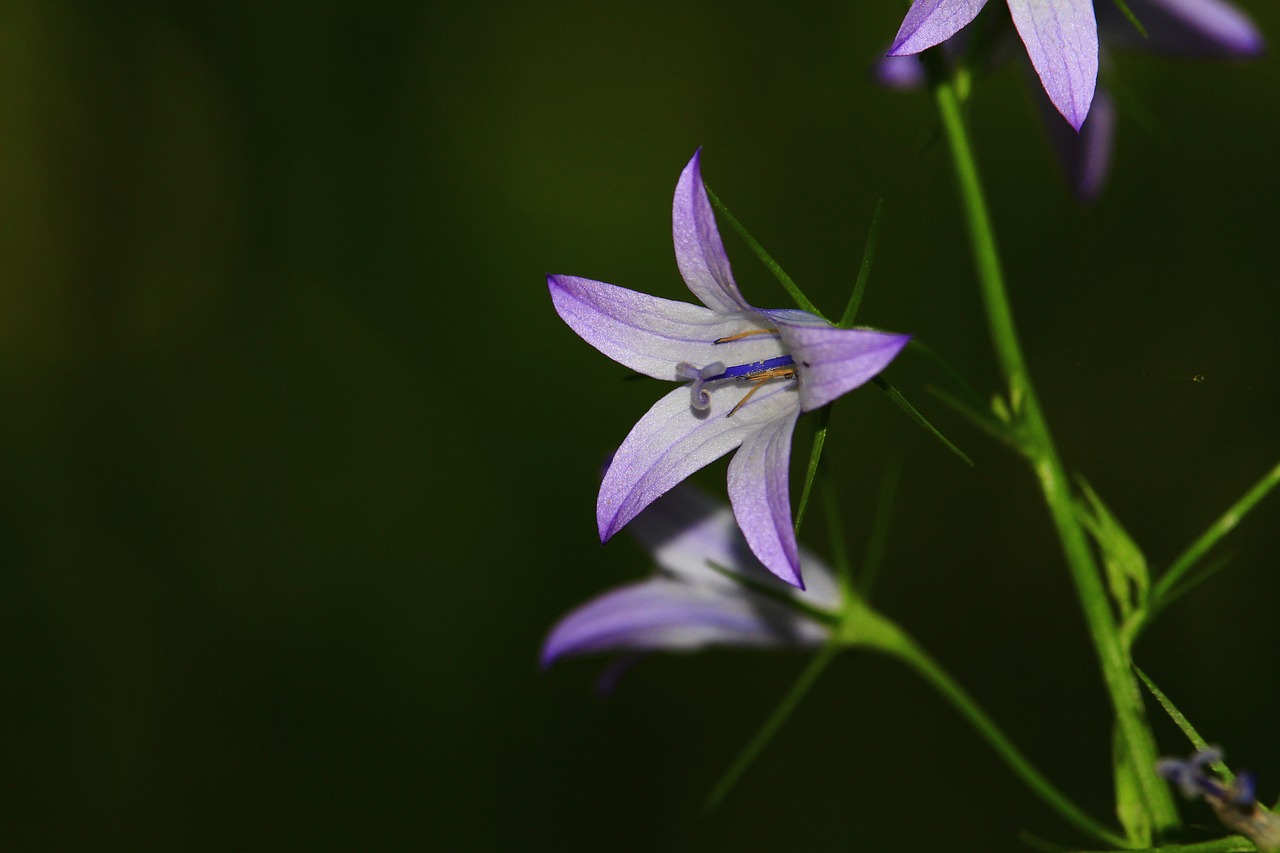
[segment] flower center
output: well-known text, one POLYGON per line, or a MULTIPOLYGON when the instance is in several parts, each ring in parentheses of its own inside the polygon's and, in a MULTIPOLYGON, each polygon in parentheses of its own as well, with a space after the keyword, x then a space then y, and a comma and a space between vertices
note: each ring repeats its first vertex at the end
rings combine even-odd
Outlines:
POLYGON ((706 387, 709 383, 732 380, 751 382, 752 386, 745 396, 727 413, 726 417, 730 417, 747 402, 766 381, 778 378, 795 378, 797 374, 791 354, 786 354, 758 361, 739 365, 726 366, 720 362, 715 362, 700 368, 686 362, 679 363, 676 367, 677 376, 690 380, 691 406, 702 413, 710 408, 710 397, 706 387))

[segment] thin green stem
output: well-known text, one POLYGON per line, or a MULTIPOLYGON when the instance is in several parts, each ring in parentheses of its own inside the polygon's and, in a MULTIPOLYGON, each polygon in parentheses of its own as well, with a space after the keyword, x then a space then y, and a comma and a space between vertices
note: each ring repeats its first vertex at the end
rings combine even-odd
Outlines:
POLYGON ((1060 540, 1115 713, 1119 736, 1140 784, 1143 800, 1155 828, 1162 830, 1178 826, 1178 818, 1168 787, 1155 776, 1156 751, 1153 737, 1145 718, 1141 698, 1119 637, 1118 628, 1101 576, 1075 512, 1070 487, 1026 368, 1007 295, 994 232, 956 88, 939 57, 933 55, 930 67, 934 97, 951 155, 993 347, 1008 387, 1008 401, 1019 445, 1032 464, 1060 540))
POLYGON ((1235 528, 1243 517, 1274 488, 1280 483, 1280 463, 1265 475, 1243 496, 1218 519, 1184 552, 1180 555, 1154 585, 1153 598, 1158 606, 1187 572, 1193 568, 1209 549, 1235 528))
POLYGON ((831 413, 831 406, 827 405, 820 409, 817 414, 818 425, 815 429, 809 462, 794 523, 794 533, 798 538, 806 514, 816 474, 818 469, 825 444, 831 413))
POLYGON ((1102 842, 1122 848, 1131 847, 1129 842, 1087 814, 1056 787, 1031 763, 968 693, 902 629, 891 621, 854 599, 849 608, 841 632, 849 645, 874 649, 898 659, 912 669, 937 690, 973 727, 1024 784, 1057 813, 1082 832, 1102 842))
POLYGON ((719 805, 793 712, 824 670, 841 650, 841 645, 835 641, 833 631, 833 640, 825 645, 819 653, 812 658, 792 687, 775 708, 773 712, 740 753, 714 786, 705 803, 704 808, 710 812, 719 805))

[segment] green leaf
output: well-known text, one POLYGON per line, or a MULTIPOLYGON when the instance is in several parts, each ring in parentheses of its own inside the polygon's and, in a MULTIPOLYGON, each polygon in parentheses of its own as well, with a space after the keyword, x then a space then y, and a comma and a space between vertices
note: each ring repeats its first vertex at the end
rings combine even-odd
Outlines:
POLYGON ((875 251, 878 232, 883 210, 883 199, 878 199, 865 244, 863 255, 855 285, 840 321, 837 325, 841 328, 853 328, 855 317, 865 292, 875 251))
POLYGON ((1147 807, 1141 779, 1136 772, 1128 751, 1116 730, 1113 735, 1113 761, 1116 792, 1116 813, 1130 842, 1135 845, 1150 845, 1152 838, 1152 824, 1150 812, 1147 807))
MULTIPOLYGON (((1131 664, 1134 671, 1147 689, 1188 739, 1196 751, 1202 751, 1209 746, 1187 719, 1158 687, 1154 683, 1146 673, 1135 664, 1131 664)), ((1224 763, 1219 761, 1212 765, 1213 769, 1230 785, 1234 781, 1234 776, 1224 763)))
POLYGON ((1153 600, 1156 605, 1163 606, 1175 587, 1185 574, 1194 568, 1198 562, 1213 546, 1234 529, 1247 514, 1280 483, 1280 463, 1259 480, 1246 494, 1231 507, 1176 559, 1154 585, 1153 600))
POLYGON ((1081 524, 1094 540, 1103 558, 1104 567, 1111 595, 1123 620, 1134 618, 1135 623, 1140 621, 1147 608, 1150 582, 1146 559, 1139 548, 1083 477, 1076 477, 1084 499, 1075 500, 1075 512, 1081 524))
POLYGON ((920 426, 937 439, 948 449, 966 464, 972 467, 975 463, 939 431, 905 399, 901 393, 882 376, 876 376, 871 381, 888 395, 890 399, 920 426))
POLYGON ((763 264, 768 268, 799 307, 825 320, 830 322, 782 268, 763 248, 708 186, 704 184, 711 202, 752 250, 763 264))
POLYGON ((831 408, 828 404, 818 411, 818 425, 815 431, 808 467, 794 523, 794 533, 798 537, 804 519, 811 494, 812 487, 822 454, 826 439, 830 418, 831 408))
POLYGON ((1138 32, 1142 35, 1144 39, 1149 38, 1149 35, 1146 29, 1124 0, 1112 0, 1121 13, 1138 32))

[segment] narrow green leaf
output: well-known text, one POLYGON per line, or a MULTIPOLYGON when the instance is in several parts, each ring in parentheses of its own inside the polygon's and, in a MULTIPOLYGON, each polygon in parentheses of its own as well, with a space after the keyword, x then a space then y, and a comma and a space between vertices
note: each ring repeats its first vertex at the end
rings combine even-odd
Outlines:
POLYGON ((1228 564, 1232 556, 1228 554, 1223 556, 1184 576, 1183 580, 1171 588, 1149 609, 1146 621, 1149 623, 1156 613, 1163 610, 1202 582, 1207 580, 1228 564))
POLYGON ((1076 516, 1095 541, 1103 558, 1105 572, 1112 597, 1123 620, 1146 608, 1149 588, 1149 577, 1146 559, 1141 551, 1108 508, 1083 477, 1077 476, 1077 481, 1084 498, 1075 501, 1076 516))
POLYGON ((712 811, 719 805, 758 756, 770 742, 841 648, 837 632, 833 630, 831 639, 811 660, 791 688, 784 696, 764 723, 713 787, 705 803, 705 810, 712 811))
POLYGON ((992 416, 984 409, 977 409, 940 388, 928 386, 926 390, 978 428, 993 438, 1006 444, 1016 450, 1020 450, 1016 437, 1006 423, 992 416))
POLYGON ((708 186, 704 184, 711 202, 752 250, 763 264, 767 267, 800 308, 830 322, 782 268, 763 248, 708 186))
POLYGON ((876 247, 876 242, 883 209, 883 199, 878 199, 868 233, 856 282, 840 321, 837 325, 841 328, 851 328, 854 324, 854 320, 865 292, 876 247))
POLYGON ((804 519, 811 494, 811 490, 825 444, 830 417, 831 408, 828 404, 818 411, 818 425, 815 431, 806 475, 794 523, 794 533, 798 537, 804 519))
POLYGON ((1141 35, 1145 39, 1150 37, 1146 29, 1124 0, 1112 0, 1122 14, 1141 35))
MULTIPOLYGON (((1208 744, 1199 734, 1189 721, 1154 683, 1146 673, 1135 664, 1130 664, 1139 679, 1192 744, 1197 752, 1208 748, 1208 744)), ((1216 762, 1211 767, 1229 784, 1233 783, 1235 777, 1223 762, 1216 762)))
POLYGON ((1280 463, 1265 475, 1238 501, 1231 507, 1176 559, 1154 585, 1153 600, 1156 605, 1164 605, 1164 599, 1184 575, 1219 541, 1235 528, 1248 513, 1280 483, 1280 463))
POLYGON ((987 407, 987 401, 964 377, 951 363, 933 349, 918 338, 913 337, 908 344, 906 352, 922 356, 941 372, 964 397, 970 406, 982 410, 987 407))
MULTIPOLYGON (((1211 841, 1188 844, 1177 844, 1137 849, 1129 849, 1126 853, 1253 853, 1258 850, 1253 843, 1242 836, 1237 835, 1211 841)), ((1116 853, 1112 850, 1099 850, 1097 851, 1073 851, 1073 853, 1116 853)))
POLYGON ((902 463, 900 458, 895 457, 886 469, 881 482, 881 487, 861 568, 859 588, 862 598, 869 601, 882 564, 888 538, 889 529, 895 503, 897 487, 901 477, 902 463))
POLYGON ((871 381, 888 395, 890 399, 920 426, 936 438, 967 465, 974 466, 973 461, 949 440, 926 419, 882 376, 876 376, 871 381))

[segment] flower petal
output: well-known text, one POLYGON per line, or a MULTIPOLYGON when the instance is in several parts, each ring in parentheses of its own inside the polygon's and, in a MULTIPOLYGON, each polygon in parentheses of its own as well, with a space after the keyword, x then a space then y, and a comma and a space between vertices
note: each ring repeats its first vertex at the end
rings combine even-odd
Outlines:
POLYGON ((1109 172, 1116 122, 1116 113, 1113 101, 1104 88, 1098 88, 1088 118, 1078 132, 1070 128, 1045 97, 1039 97, 1042 115, 1048 135, 1076 197, 1082 202, 1091 203, 1100 196, 1109 172))
POLYGON ((778 329, 796 364, 799 378, 801 408, 804 412, 817 409, 871 379, 885 368, 901 351, 911 336, 861 329, 839 329, 826 324, 798 323, 780 312, 763 312, 778 323, 778 329))
POLYGON ((1098 35, 1092 0, 1007 0, 1014 23, 1046 92, 1055 106, 1075 129, 1079 130, 1089 112, 1097 80, 1098 66, 1098 35))
POLYGON ((746 437, 728 469, 728 490, 735 517, 749 545, 764 566, 784 581, 803 589, 789 497, 789 471, 791 438, 799 413, 798 409, 746 437))
POLYGON ((702 366, 713 362, 750 363, 783 353, 782 343, 772 335, 754 335, 720 346, 713 341, 767 326, 755 313, 718 313, 702 306, 668 300, 613 285, 574 276, 549 275, 548 284, 557 313, 582 338, 609 357, 638 372, 663 380, 679 380, 676 367, 682 360, 702 366))
POLYGON ((705 412, 692 409, 688 388, 675 388, 656 403, 634 427, 615 454, 602 483, 597 504, 598 529, 604 542, 656 499, 696 471, 741 445, 746 437, 798 410, 799 398, 792 380, 770 380, 729 418, 728 414, 749 390, 742 383, 726 382, 707 387, 711 405, 705 412))
POLYGON ((708 307, 719 313, 732 313, 751 309, 741 295, 733 278, 729 261, 717 228, 712 209, 700 172, 700 149, 685 167, 679 179, 673 200, 673 235, 676 258, 680 272, 691 292, 708 307))
POLYGON ((987 0, 915 0, 908 12, 888 52, 891 57, 917 53, 943 42, 971 22, 986 4, 987 0))
MULTIPOLYGON (((1132 9, 1147 30, 1149 38, 1144 41, 1140 36, 1130 44, 1152 51, 1212 58, 1240 58, 1260 55, 1265 49, 1265 41, 1261 33, 1246 13, 1224 0, 1130 0, 1132 9)), ((1125 21, 1126 34, 1135 29, 1125 21)))
POLYGON ((816 606, 835 611, 841 606, 841 596, 830 568, 802 547, 799 553, 806 584, 804 592, 784 583, 766 569, 751 551, 729 507, 686 482, 674 488, 637 516, 627 529, 650 552, 658 566, 666 573, 687 582, 706 586, 742 590, 743 586, 714 567, 728 571, 816 606))
POLYGON ((582 605, 562 618, 551 630, 542 648, 541 663, 545 669, 561 657, 610 650, 642 650, 691 651, 713 645, 754 646, 809 646, 824 643, 829 629, 791 608, 760 595, 692 585, 678 580, 659 577, 614 589, 582 605))

